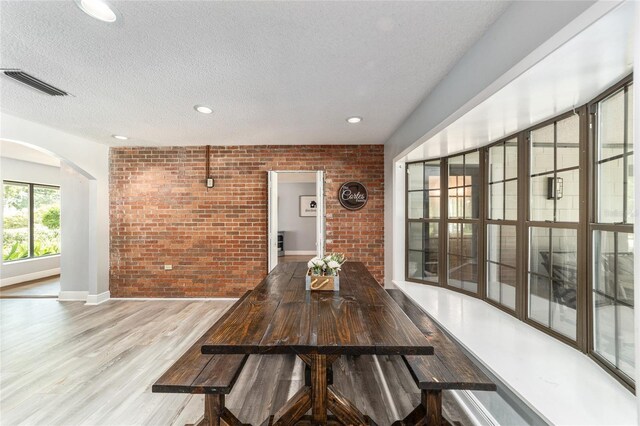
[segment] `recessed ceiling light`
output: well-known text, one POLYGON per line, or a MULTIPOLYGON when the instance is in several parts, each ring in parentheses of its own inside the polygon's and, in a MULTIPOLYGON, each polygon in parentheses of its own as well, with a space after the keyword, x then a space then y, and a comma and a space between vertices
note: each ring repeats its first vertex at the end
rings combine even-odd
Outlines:
POLYGON ((80 9, 90 16, 101 21, 107 22, 111 23, 116 21, 117 17, 115 13, 108 4, 101 0, 76 0, 76 4, 78 5, 80 9))
POLYGON ((213 111, 213 109, 207 106, 201 105, 195 105, 194 108, 197 111, 204 114, 211 114, 213 111))
POLYGON ((127 136, 119 135, 112 135, 113 138, 120 140, 128 140, 129 138, 127 136))
POLYGON ((356 124, 361 122, 362 120, 362 118, 357 116, 353 116, 346 119, 347 122, 351 124, 356 124))

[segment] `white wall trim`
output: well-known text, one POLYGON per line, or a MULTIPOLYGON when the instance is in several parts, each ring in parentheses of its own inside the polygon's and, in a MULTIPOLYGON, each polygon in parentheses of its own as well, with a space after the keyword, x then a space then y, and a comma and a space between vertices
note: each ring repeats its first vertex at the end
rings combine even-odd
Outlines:
POLYGON ((285 250, 285 256, 288 255, 307 255, 314 256, 318 253, 314 250, 285 250))
POLYGON ((92 294, 87 295, 86 300, 86 305, 97 305, 105 302, 109 300, 110 298, 110 291, 108 291, 95 295, 90 295, 92 294))
POLYGON ((61 301, 81 301, 85 302, 87 299, 88 295, 88 291, 62 291, 59 293, 58 300, 61 301))
POLYGON ((153 297, 139 298, 115 297, 110 300, 121 301, 236 301, 240 298, 192 298, 194 297, 186 298, 171 298, 153 297))
POLYGON ((60 268, 54 268, 52 269, 44 270, 26 274, 0 279, 0 287, 3 287, 11 285, 18 284, 39 279, 45 278, 57 275, 60 275, 60 268))

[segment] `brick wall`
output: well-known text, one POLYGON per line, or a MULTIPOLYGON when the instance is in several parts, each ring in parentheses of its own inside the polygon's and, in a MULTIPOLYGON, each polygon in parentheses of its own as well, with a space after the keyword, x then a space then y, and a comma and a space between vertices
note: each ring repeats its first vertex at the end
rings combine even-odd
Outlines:
POLYGON ((350 260, 363 261, 379 282, 383 280, 383 145, 340 146, 240 146, 211 148, 211 173, 215 180, 215 188, 207 190, 204 184, 205 168, 205 147, 158 147, 112 148, 110 155, 110 290, 113 297, 235 297, 252 288, 267 274, 267 170, 325 170, 326 228, 326 251, 344 252, 350 260), (369 202, 363 209, 354 212, 343 209, 336 198, 341 183, 352 180, 360 181, 368 188, 369 202), (163 271, 164 263, 173 265, 173 271, 163 271))

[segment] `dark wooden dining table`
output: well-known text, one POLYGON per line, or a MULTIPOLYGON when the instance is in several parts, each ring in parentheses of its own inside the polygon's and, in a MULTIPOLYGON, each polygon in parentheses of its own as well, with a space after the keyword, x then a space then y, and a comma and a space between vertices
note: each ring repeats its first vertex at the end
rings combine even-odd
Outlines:
POLYGON ((312 411, 312 424, 327 424, 328 410, 343 424, 368 424, 371 420, 358 410, 355 405, 328 383, 327 373, 332 363, 342 355, 432 355, 433 348, 421 332, 360 262, 346 262, 340 273, 340 291, 305 291, 306 262, 280 263, 224 320, 214 324, 209 339, 202 345, 202 352, 208 354, 296 354, 310 369, 310 383, 301 388, 274 416, 274 425, 290 425, 303 418, 308 411, 312 411))

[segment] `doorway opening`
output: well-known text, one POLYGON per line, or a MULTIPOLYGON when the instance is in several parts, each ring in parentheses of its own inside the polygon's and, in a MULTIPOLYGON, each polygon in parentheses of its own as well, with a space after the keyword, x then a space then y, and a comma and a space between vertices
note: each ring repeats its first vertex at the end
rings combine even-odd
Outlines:
POLYGON ((268 270, 271 271, 278 263, 306 261, 315 256, 323 256, 324 250, 325 217, 324 200, 324 171, 268 171, 269 190, 268 227, 268 270))

